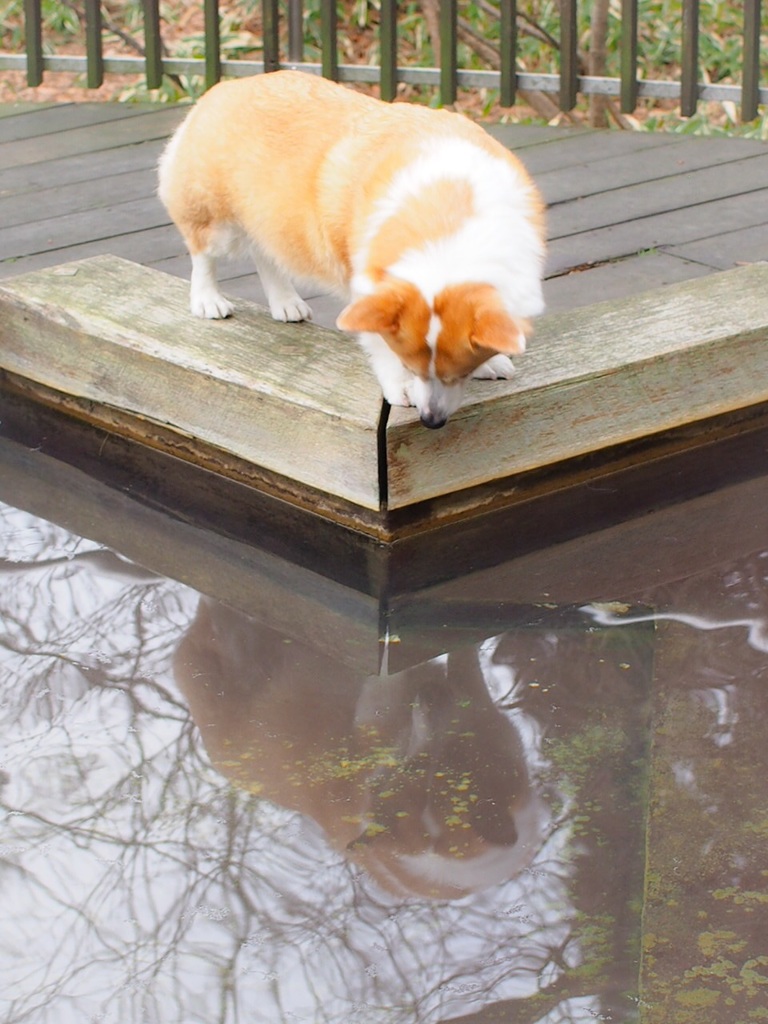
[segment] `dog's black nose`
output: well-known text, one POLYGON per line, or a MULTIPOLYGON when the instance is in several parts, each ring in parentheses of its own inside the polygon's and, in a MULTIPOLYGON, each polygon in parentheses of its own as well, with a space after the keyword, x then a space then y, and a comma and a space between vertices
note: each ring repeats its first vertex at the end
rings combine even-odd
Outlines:
POLYGON ((423 425, 431 429, 438 429, 444 426, 448 419, 431 413, 425 413, 420 416, 423 425))

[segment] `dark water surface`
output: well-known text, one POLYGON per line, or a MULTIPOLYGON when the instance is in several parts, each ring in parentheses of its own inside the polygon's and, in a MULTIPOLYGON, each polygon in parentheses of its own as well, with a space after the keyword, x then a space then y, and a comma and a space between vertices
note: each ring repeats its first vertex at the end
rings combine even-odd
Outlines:
MULTIPOLYGON (((492 535, 479 565, 408 588, 354 585, 259 548, 176 521, 10 440, 0 450, 0 787, 1 803, 0 1018, 8 1024, 283 1024, 430 1024, 434 1022, 751 1021, 768 1002, 768 829, 766 709, 768 702, 768 477, 760 474, 767 446, 754 442, 755 472, 700 496, 554 545, 494 559, 492 535)), ((355 579, 387 577, 374 561, 370 551, 355 579)))

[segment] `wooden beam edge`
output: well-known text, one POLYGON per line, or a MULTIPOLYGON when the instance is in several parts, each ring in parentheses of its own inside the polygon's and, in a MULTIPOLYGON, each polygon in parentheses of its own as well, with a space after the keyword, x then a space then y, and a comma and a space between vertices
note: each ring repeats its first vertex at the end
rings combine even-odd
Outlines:
MULTIPOLYGON (((90 404, 89 417, 96 423, 102 407, 105 424, 114 429, 120 410, 134 437, 141 438, 143 423, 149 435, 158 428, 178 433, 192 458, 196 441, 209 453, 211 448, 344 502, 377 512, 380 507, 378 453, 381 398, 374 384, 368 385, 364 401, 354 389, 368 369, 353 343, 349 342, 358 364, 350 371, 351 383, 330 390, 327 381, 320 379, 316 388, 327 396, 325 409, 321 398, 293 385, 291 358, 306 354, 308 342, 320 338, 320 356, 336 343, 331 333, 306 325, 290 325, 290 352, 275 344, 274 363, 262 384, 246 353, 227 346, 227 338, 238 341, 255 319, 258 325, 256 362, 269 342, 272 320, 249 304, 239 324, 191 323, 186 308, 186 285, 176 279, 112 258, 99 257, 70 266, 81 278, 67 305, 66 268, 58 268, 57 288, 47 289, 53 277, 39 272, 0 285, 0 312, 3 321, 0 365, 10 373, 47 388, 52 393, 90 404), (150 282, 156 290, 154 303, 164 308, 142 336, 135 304, 154 305, 142 288, 122 308, 125 326, 120 322, 120 309, 110 316, 89 310, 81 295, 112 289, 124 273, 127 288, 150 282), (168 329, 167 304, 175 299, 171 319, 187 337, 175 348, 162 336, 168 329), (200 334, 215 338, 217 349, 207 358, 200 334)), ((295 371, 305 382, 310 372, 303 361, 295 371)), ((328 358, 337 363, 345 357, 332 351, 328 358)), ((275 324, 276 335, 287 327, 275 324)), ((112 294, 100 295, 107 303, 112 294)))
POLYGON ((619 302, 609 302, 543 318, 529 353, 519 359, 518 375, 509 382, 472 382, 467 402, 440 432, 423 432, 412 410, 392 409, 387 427, 388 507, 393 510, 444 497, 448 478, 454 495, 512 477, 740 410, 755 407, 768 400, 768 266, 753 265, 619 302))
MULTIPOLYGON (((210 324, 188 326, 185 282, 112 256, 96 258, 11 279, 0 284, 0 311, 3 315, 0 363, 17 381, 35 382, 44 400, 95 424, 209 467, 385 541, 516 501, 524 476, 571 466, 585 456, 669 432, 768 401, 768 265, 742 268, 652 293, 543 318, 516 381, 472 384, 468 401, 442 431, 425 431, 412 410, 392 409, 383 427, 376 383, 356 345, 336 347, 337 334, 308 325, 290 326, 284 370, 290 378, 291 359, 321 338, 319 380, 309 380, 321 399, 286 401, 284 387, 262 382, 250 363, 248 346, 227 355, 226 337, 240 338, 253 321, 262 346, 272 344, 268 318, 244 302, 241 324, 201 337, 210 324), (68 274, 89 286, 89 274, 97 290, 106 284, 117 308, 84 316, 66 306, 68 274), (346 408, 324 378, 345 370, 352 351, 353 380, 365 382, 346 408), (135 347, 149 302, 141 287, 148 284, 161 290, 160 311, 149 315, 153 337, 135 347), (187 327, 191 369, 166 339, 179 323, 187 327), (642 345, 662 326, 662 339, 646 353, 642 345), (106 315, 105 340, 93 325, 106 315), (208 358, 208 337, 216 338, 217 350, 208 358), (265 443, 262 428, 272 430, 274 446, 265 443), (322 410, 322 394, 329 393, 331 409, 322 410), (573 343, 588 335, 586 348, 573 343)), ((302 368, 312 379, 315 366, 302 368)))

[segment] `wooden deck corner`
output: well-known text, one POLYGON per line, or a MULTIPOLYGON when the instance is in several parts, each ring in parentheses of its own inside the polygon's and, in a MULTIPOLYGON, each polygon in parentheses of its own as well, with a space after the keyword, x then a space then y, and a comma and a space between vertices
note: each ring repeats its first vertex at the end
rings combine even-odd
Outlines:
POLYGON ((276 323, 264 309, 240 301, 236 316, 222 321, 199 320, 188 313, 188 285, 180 279, 113 256, 100 256, 14 278, 0 287, 4 339, 0 364, 7 371, 79 403, 93 421, 153 445, 171 446, 184 458, 206 460, 225 475, 236 472, 235 465, 251 465, 290 482, 297 499, 303 490, 320 493, 369 511, 379 512, 378 433, 382 402, 380 392, 357 345, 337 333, 314 326, 276 323))
POLYGON ((468 516, 512 495, 522 474, 768 401, 768 265, 753 265, 636 296, 542 318, 513 381, 471 383, 465 404, 441 431, 424 430, 413 409, 383 409, 379 389, 362 353, 351 339, 314 325, 278 324, 254 304, 239 302, 230 321, 200 321, 188 315, 187 282, 112 256, 101 256, 12 278, 0 284, 0 368, 93 423, 249 481, 299 505, 383 539, 394 539, 390 516, 422 508, 420 528, 430 528, 430 506, 468 516))

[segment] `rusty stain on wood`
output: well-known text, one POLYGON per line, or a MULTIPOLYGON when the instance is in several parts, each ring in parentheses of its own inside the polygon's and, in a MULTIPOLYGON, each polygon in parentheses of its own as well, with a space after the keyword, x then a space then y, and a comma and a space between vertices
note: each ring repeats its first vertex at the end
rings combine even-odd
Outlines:
MULTIPOLYGON (((0 285, 0 368, 44 388, 70 410, 87 402, 90 420, 155 445, 176 437, 186 459, 211 464, 211 453, 221 452, 220 472, 244 475, 241 467, 254 467, 254 481, 280 479, 283 497, 384 539, 393 539, 388 515, 441 502, 463 516, 482 511, 495 497, 511 500, 517 475, 768 401, 768 266, 756 264, 663 289, 542 318, 528 352, 517 360, 517 373, 511 381, 471 382, 465 404, 441 431, 425 431, 413 409, 383 409, 378 385, 353 339, 315 326, 275 323, 264 309, 240 302, 236 316, 226 321, 201 321, 188 314, 186 282, 116 257, 101 256, 13 278, 0 285)), ((419 528, 433 526, 427 513, 419 528)))

